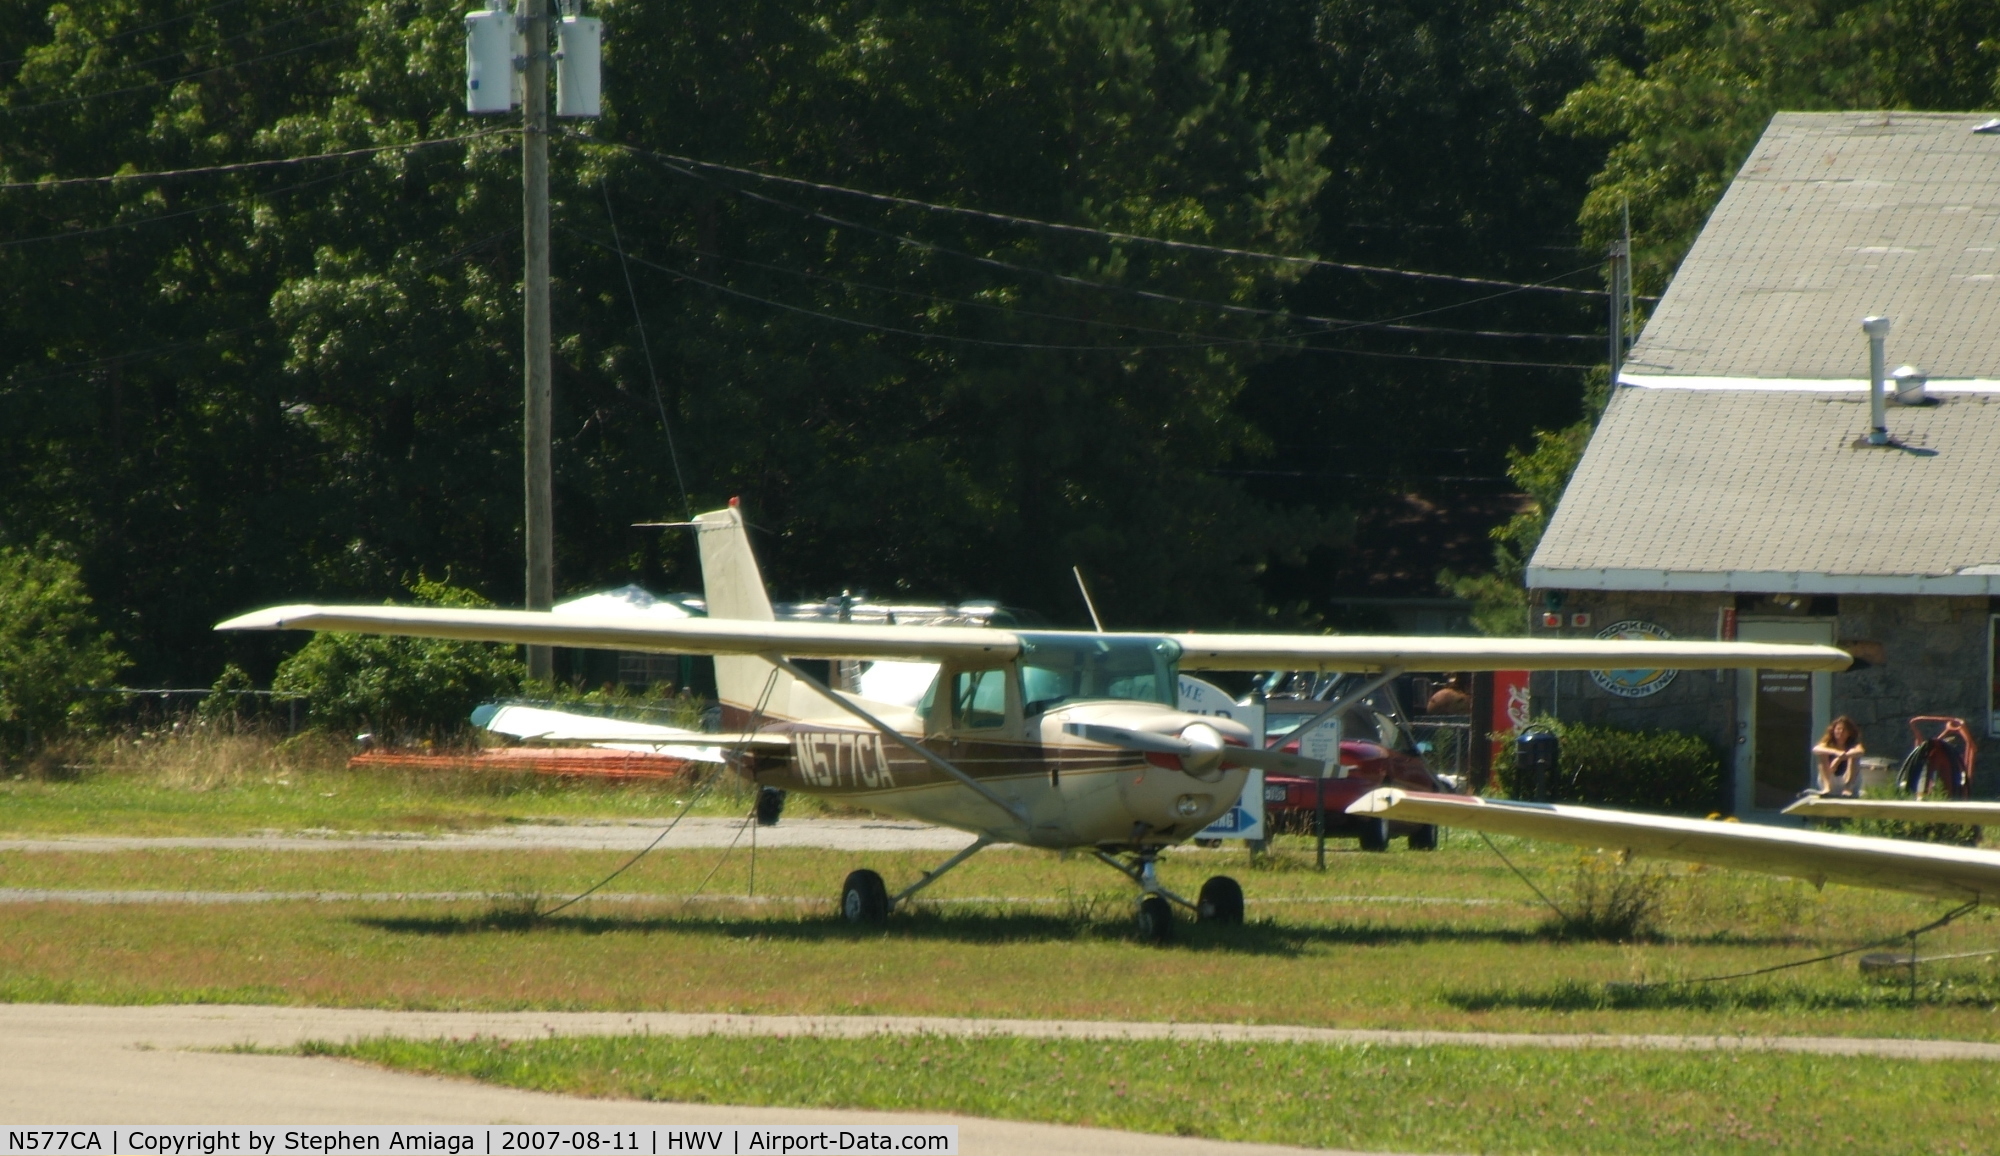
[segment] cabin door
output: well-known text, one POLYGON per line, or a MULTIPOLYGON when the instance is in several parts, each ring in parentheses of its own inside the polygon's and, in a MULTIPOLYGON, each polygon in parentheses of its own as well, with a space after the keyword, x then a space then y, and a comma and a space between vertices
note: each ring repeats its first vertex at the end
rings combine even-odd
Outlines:
MULTIPOLYGON (((1791 803, 1814 779, 1811 748, 1830 721, 1831 677, 1827 673, 1757 669, 1738 673, 1734 812, 1747 817, 1754 812, 1775 813, 1791 803)), ((1835 631, 1832 622, 1794 620, 1740 622, 1738 640, 1748 642, 1832 645, 1835 631)))

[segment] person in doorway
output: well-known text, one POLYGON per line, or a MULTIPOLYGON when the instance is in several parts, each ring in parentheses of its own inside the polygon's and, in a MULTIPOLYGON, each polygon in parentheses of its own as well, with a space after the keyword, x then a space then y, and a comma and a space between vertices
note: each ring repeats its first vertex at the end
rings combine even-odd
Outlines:
POLYGON ((1426 713, 1430 715, 1459 715, 1468 714, 1470 710, 1470 698, 1460 686, 1460 680, 1455 674, 1441 687, 1431 694, 1426 704, 1426 713))
POLYGON ((1860 759, 1865 753, 1860 730, 1849 716, 1842 715, 1833 720, 1819 742, 1813 748, 1818 775, 1818 789, 1821 794, 1858 795, 1860 786, 1860 759))

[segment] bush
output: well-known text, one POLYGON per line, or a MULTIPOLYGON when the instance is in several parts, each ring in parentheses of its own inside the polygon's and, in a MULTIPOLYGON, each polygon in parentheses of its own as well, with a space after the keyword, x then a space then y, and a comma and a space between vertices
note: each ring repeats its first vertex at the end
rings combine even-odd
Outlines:
MULTIPOLYGON (((512 645, 421 638, 320 633, 280 665, 272 684, 274 691, 304 695, 311 725, 352 733, 367 731, 400 739, 444 737, 467 729, 470 710, 485 699, 519 693, 526 672, 512 645)), ((419 576, 409 587, 418 604, 480 609, 492 604, 473 592, 419 576)))
POLYGON ((87 692, 109 686, 128 660, 115 647, 111 635, 99 628, 77 566, 46 545, 32 551, 0 546, 0 749, 23 750, 44 743, 66 731, 92 724, 107 703, 104 697, 87 692))
MULTIPOLYGON (((1670 731, 1635 731, 1562 722, 1543 716, 1532 723, 1556 732, 1560 742, 1557 767, 1549 787, 1549 799, 1638 810, 1706 814, 1719 807, 1723 786, 1722 761, 1715 749, 1700 738, 1670 731)), ((1514 732, 1507 732, 1493 767, 1494 784, 1502 795, 1514 796, 1514 732)))

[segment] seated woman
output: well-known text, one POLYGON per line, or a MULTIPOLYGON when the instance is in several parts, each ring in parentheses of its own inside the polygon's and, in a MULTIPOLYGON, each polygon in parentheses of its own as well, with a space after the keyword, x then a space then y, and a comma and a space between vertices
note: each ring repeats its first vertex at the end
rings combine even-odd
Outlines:
POLYGON ((1818 773, 1818 789, 1821 794, 1858 795, 1860 786, 1860 759, 1865 753, 1859 728, 1850 717, 1842 715, 1832 721, 1819 743, 1812 748, 1818 773), (1837 791, 1835 781, 1841 782, 1837 791))

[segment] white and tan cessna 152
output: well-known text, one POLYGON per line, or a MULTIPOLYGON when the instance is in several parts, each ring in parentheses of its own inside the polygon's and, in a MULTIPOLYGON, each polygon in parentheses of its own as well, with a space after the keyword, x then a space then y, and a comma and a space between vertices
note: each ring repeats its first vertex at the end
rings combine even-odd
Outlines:
POLYGON ((1189 838, 1233 805, 1251 768, 1318 775, 1322 764, 1258 746, 1242 723, 1177 709, 1179 670, 1360 672, 1371 676, 1289 738, 1338 713, 1403 670, 1746 667, 1842 671, 1851 658, 1833 647, 1771 644, 1188 633, 1146 634, 777 621, 736 502, 695 518, 709 617, 648 622, 540 612, 380 606, 285 605, 221 622, 220 630, 305 629, 714 656, 726 732, 701 741, 742 750, 741 766, 760 784, 837 798, 866 808, 965 830, 977 837, 969 846, 893 895, 873 870, 849 874, 840 899, 847 919, 874 922, 985 846, 1000 843, 1089 851, 1138 885, 1140 931, 1158 941, 1171 935, 1174 903, 1214 922, 1241 922, 1243 893, 1228 876, 1211 877, 1192 902, 1160 886, 1154 864, 1160 850, 1189 838), (832 687, 797 664, 802 658, 903 663, 927 689, 875 699, 832 687))

